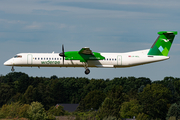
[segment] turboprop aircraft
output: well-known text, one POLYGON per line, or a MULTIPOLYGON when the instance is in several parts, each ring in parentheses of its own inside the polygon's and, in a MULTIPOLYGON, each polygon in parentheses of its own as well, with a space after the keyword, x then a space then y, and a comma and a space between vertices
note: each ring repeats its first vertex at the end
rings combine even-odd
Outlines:
POLYGON ((89 68, 87 67, 108 68, 118 68, 129 67, 146 64, 165 60, 170 58, 168 55, 170 49, 174 39, 175 35, 177 35, 177 31, 162 31, 158 32, 159 36, 158 37, 150 49, 135 51, 123 53, 107 53, 93 52, 89 48, 85 47, 83 48, 79 51, 72 51, 64 52, 64 45, 62 45, 62 52, 60 53, 20 53, 16 55, 12 58, 8 60, 3 64, 7 66, 12 66, 11 72, 12 71, 14 71, 14 66, 27 67, 79 67, 84 67, 85 69, 85 74, 89 74, 90 72, 89 68))

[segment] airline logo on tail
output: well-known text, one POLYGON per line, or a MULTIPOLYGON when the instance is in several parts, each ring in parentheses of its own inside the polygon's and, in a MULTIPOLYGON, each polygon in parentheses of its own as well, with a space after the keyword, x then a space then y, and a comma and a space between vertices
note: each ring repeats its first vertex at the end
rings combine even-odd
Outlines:
POLYGON ((177 31, 160 31, 162 32, 158 32, 159 36, 155 42, 150 49, 148 53, 148 55, 159 56, 168 56, 169 51, 170 51, 171 46, 174 39, 175 35, 177 35, 177 31))
POLYGON ((167 39, 161 39, 165 41, 165 42, 169 42, 170 39, 165 40, 167 39))

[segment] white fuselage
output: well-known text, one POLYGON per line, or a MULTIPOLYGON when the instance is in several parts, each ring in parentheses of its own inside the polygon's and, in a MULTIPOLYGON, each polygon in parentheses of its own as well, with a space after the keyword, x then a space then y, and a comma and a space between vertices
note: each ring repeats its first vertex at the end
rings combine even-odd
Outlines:
MULTIPOLYGON (((98 67, 109 68, 128 67, 135 66, 150 63, 164 60, 169 59, 169 56, 148 56, 147 54, 149 50, 148 48, 147 50, 143 50, 130 52, 122 53, 100 53, 101 55, 105 57, 105 59, 103 60, 89 60, 87 63, 89 68, 90 67, 98 67)), ((64 60, 64 62, 63 64, 63 59, 60 55, 59 57, 59 53, 19 53, 21 54, 17 54, 17 56, 10 59, 3 64, 7 66, 12 66, 31 67, 84 67, 85 65, 85 63, 81 62, 78 60, 64 60)))

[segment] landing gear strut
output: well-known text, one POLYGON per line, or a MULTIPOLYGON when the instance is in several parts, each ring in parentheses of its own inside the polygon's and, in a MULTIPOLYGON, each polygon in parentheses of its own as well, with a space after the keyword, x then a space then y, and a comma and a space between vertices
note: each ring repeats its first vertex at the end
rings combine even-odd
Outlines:
POLYGON ((88 64, 86 62, 84 66, 85 70, 85 74, 87 75, 91 72, 90 71, 88 68, 88 64))
POLYGON ((15 68, 14 70, 14 66, 12 66, 11 71, 14 72, 15 68))

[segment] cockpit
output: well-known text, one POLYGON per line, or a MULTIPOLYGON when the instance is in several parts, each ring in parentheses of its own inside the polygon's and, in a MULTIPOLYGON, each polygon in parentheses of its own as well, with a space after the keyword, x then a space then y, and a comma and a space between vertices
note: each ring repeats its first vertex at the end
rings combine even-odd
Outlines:
POLYGON ((22 55, 15 55, 14 58, 22 58, 22 55))

